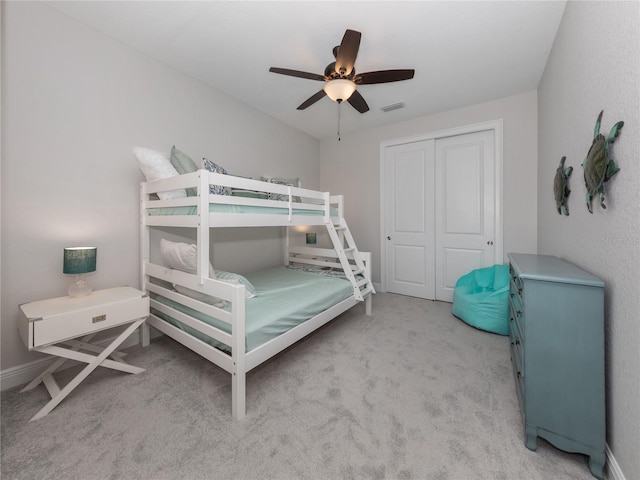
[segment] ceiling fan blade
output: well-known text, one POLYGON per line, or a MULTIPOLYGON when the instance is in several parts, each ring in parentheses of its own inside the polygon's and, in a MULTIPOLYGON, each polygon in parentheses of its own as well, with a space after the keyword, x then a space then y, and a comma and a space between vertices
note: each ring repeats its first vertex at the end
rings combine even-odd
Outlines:
POLYGON ((347 101, 359 112, 364 113, 370 110, 368 105, 360 93, 356 89, 347 101))
POLYGON ((361 33, 356 31, 347 29, 337 52, 335 65, 335 69, 338 74, 346 76, 350 75, 354 67, 354 64, 358 53, 361 37, 361 33))
POLYGON ((299 106, 296 108, 299 110, 303 110, 307 108, 318 101, 323 98, 326 94, 324 90, 320 90, 320 91, 313 95, 304 102, 299 106))
POLYGON ((356 75, 354 82, 359 85, 363 85, 385 83, 407 80, 412 79, 414 76, 415 71, 412 69, 397 69, 395 70, 388 70, 369 72, 356 75))
POLYGON ((323 75, 311 73, 301 71, 282 68, 275 67, 271 67, 268 71, 275 73, 285 75, 312 80, 325 81, 328 79, 323 75))

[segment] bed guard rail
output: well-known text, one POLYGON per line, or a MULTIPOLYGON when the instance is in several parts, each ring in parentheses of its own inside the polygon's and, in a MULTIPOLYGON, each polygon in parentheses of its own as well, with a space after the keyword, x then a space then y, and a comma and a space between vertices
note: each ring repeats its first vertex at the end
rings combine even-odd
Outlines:
POLYGON ((210 172, 204 170, 177 176, 151 182, 141 182, 143 208, 152 208, 190 206, 198 206, 200 196, 208 197, 208 203, 233 204, 255 206, 269 206, 282 208, 320 210, 328 214, 331 203, 337 203, 340 210, 342 201, 337 196, 331 197, 328 192, 324 192, 257 180, 210 172), (186 188, 192 188, 199 192, 199 196, 187 197, 163 200, 150 198, 150 195, 186 188), (208 186, 215 186, 227 187, 232 190, 263 194, 269 198, 250 198, 242 196, 210 194, 208 186), (200 194, 205 191, 205 195, 200 194))

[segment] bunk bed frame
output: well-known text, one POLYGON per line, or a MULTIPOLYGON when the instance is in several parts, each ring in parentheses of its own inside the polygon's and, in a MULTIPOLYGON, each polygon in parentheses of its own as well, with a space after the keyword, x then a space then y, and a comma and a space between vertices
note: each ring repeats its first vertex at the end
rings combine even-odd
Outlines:
POLYGON ((150 293, 152 313, 142 328, 142 346, 150 344, 149 326, 156 328, 231 374, 232 382, 232 416, 240 420, 245 417, 246 373, 360 302, 365 302, 365 314, 371 315, 371 295, 375 293, 371 279, 371 253, 358 251, 344 217, 344 203, 342 195, 332 196, 328 193, 199 170, 192 173, 153 182, 141 182, 140 199, 141 256, 141 288, 150 293), (292 263, 341 270, 354 287, 352 295, 284 333, 247 352, 245 344, 245 285, 232 285, 209 277, 210 227, 245 227, 268 226, 325 226, 334 248, 298 247, 290 245, 289 228, 286 229, 285 254, 285 265, 292 263), (154 227, 183 227, 196 229, 197 271, 195 275, 168 268, 151 261, 150 229, 154 227), (155 299, 155 294, 225 322, 230 326, 230 334, 155 299), (154 311, 167 315, 231 348, 230 355, 189 334, 159 317, 154 311), (209 185, 263 192, 286 200, 274 200, 209 194, 209 185), (176 284, 226 301, 231 306, 226 309, 197 301, 172 289, 169 284, 176 284), (155 194, 181 188, 197 188, 197 196, 159 201, 155 194), (155 214, 161 210, 179 207, 179 214, 155 214))

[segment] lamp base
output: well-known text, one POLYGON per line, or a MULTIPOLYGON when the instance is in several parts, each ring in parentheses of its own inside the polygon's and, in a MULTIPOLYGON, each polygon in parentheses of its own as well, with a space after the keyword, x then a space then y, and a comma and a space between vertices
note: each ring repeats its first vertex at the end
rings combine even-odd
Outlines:
POLYGON ((78 275, 75 282, 70 284, 68 288, 68 295, 71 297, 81 297, 89 295, 92 291, 92 287, 84 280, 83 276, 78 275))

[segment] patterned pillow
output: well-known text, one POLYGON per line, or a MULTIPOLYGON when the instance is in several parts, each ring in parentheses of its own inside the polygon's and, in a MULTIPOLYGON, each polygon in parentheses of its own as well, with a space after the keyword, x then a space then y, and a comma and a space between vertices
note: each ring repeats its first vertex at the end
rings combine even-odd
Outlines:
MULTIPOLYGON (((191 158, 173 146, 171 151, 170 160, 171 163, 180 175, 186 174, 194 172, 198 170, 198 168, 191 158)), ((197 196, 197 188, 187 188, 186 191, 188 197, 197 196)))
MULTIPOLYGON (((203 167, 210 172, 214 173, 225 174, 229 174, 224 167, 220 166, 209 160, 203 157, 203 167)), ((225 187, 220 185, 210 185, 210 193, 220 195, 230 195, 231 192, 229 187, 225 187)))
POLYGON ((237 189, 231 189, 231 195, 233 196, 249 198, 262 199, 268 199, 269 197, 268 193, 249 190, 237 189))
MULTIPOLYGON (((262 176, 260 180, 270 183, 298 187, 300 179, 296 178, 266 177, 262 176)), ((287 194, 270 193, 269 198, 272 200, 281 200, 288 201, 289 199, 287 194)), ((298 196, 292 196, 292 201, 300 203, 302 199, 298 196)))

